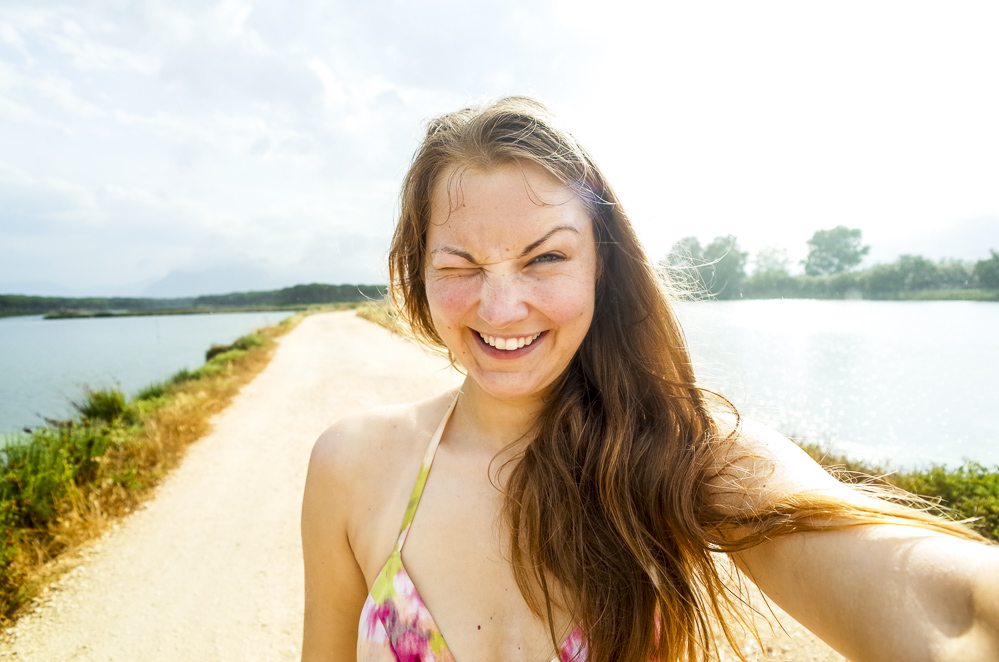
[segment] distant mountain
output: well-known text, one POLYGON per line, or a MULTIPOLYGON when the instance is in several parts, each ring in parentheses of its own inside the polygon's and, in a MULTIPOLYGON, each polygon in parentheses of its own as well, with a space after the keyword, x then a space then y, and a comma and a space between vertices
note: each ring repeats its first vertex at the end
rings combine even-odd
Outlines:
POLYGON ((170 272, 165 276, 145 286, 141 291, 141 296, 154 298, 173 297, 193 297, 209 292, 230 292, 251 290, 258 291, 275 289, 281 285, 267 270, 251 264, 241 263, 233 263, 192 270, 176 269, 170 272))

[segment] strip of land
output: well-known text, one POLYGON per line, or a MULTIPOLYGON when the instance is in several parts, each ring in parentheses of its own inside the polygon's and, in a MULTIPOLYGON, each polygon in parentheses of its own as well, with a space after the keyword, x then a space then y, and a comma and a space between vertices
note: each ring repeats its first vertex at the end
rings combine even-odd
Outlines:
MULTIPOLYGON (((415 400, 454 386, 461 379, 442 359, 348 312, 311 315, 283 339, 270 364, 214 422, 213 432, 192 446, 180 467, 163 482, 152 501, 78 554, 78 566, 48 589, 30 612, 0 639, 0 660, 294 660, 300 657, 303 591, 299 528, 299 508, 309 453, 317 435, 338 417, 379 404, 415 400)), ((765 634, 766 660, 842 660, 790 619, 780 619, 788 633, 765 634)))

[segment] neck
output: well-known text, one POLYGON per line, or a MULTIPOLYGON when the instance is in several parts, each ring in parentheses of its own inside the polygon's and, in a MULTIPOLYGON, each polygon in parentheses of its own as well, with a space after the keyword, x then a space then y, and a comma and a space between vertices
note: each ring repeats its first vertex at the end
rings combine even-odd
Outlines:
POLYGON ((454 413, 455 425, 461 432, 453 438, 452 444, 473 451, 487 452, 492 456, 513 445, 516 450, 527 442, 526 435, 530 432, 543 405, 541 397, 513 401, 498 399, 480 389, 474 381, 466 378, 454 413))

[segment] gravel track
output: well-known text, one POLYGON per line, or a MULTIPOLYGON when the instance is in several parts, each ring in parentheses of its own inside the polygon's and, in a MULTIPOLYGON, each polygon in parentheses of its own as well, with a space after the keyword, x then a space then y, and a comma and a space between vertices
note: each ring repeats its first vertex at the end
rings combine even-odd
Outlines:
MULTIPOLYGON (((76 554, 78 564, 45 591, 31 612, 0 637, 0 661, 295 660, 300 658, 303 583, 299 531, 299 509, 309 454, 314 440, 332 421, 345 414, 385 403, 417 400, 456 385, 461 379, 443 360, 349 313, 312 314, 282 339, 271 362, 214 421, 212 433, 190 447, 181 465, 162 483, 151 501, 76 554)), ((767 636, 768 660, 843 660, 789 619, 781 619, 789 635, 767 636)))

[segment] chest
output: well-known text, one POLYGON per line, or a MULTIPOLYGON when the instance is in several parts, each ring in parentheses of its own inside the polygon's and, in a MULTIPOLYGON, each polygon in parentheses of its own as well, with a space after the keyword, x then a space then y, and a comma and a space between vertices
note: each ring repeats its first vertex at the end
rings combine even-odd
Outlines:
MULTIPOLYGON (((546 623, 531 612, 518 587, 509 558, 509 538, 502 512, 503 494, 490 482, 487 463, 453 457, 441 448, 434 462, 402 552, 403 564, 457 662, 473 660, 550 660, 555 652, 546 623)), ((568 619, 556 611, 556 636, 560 642, 568 630, 568 619)))

